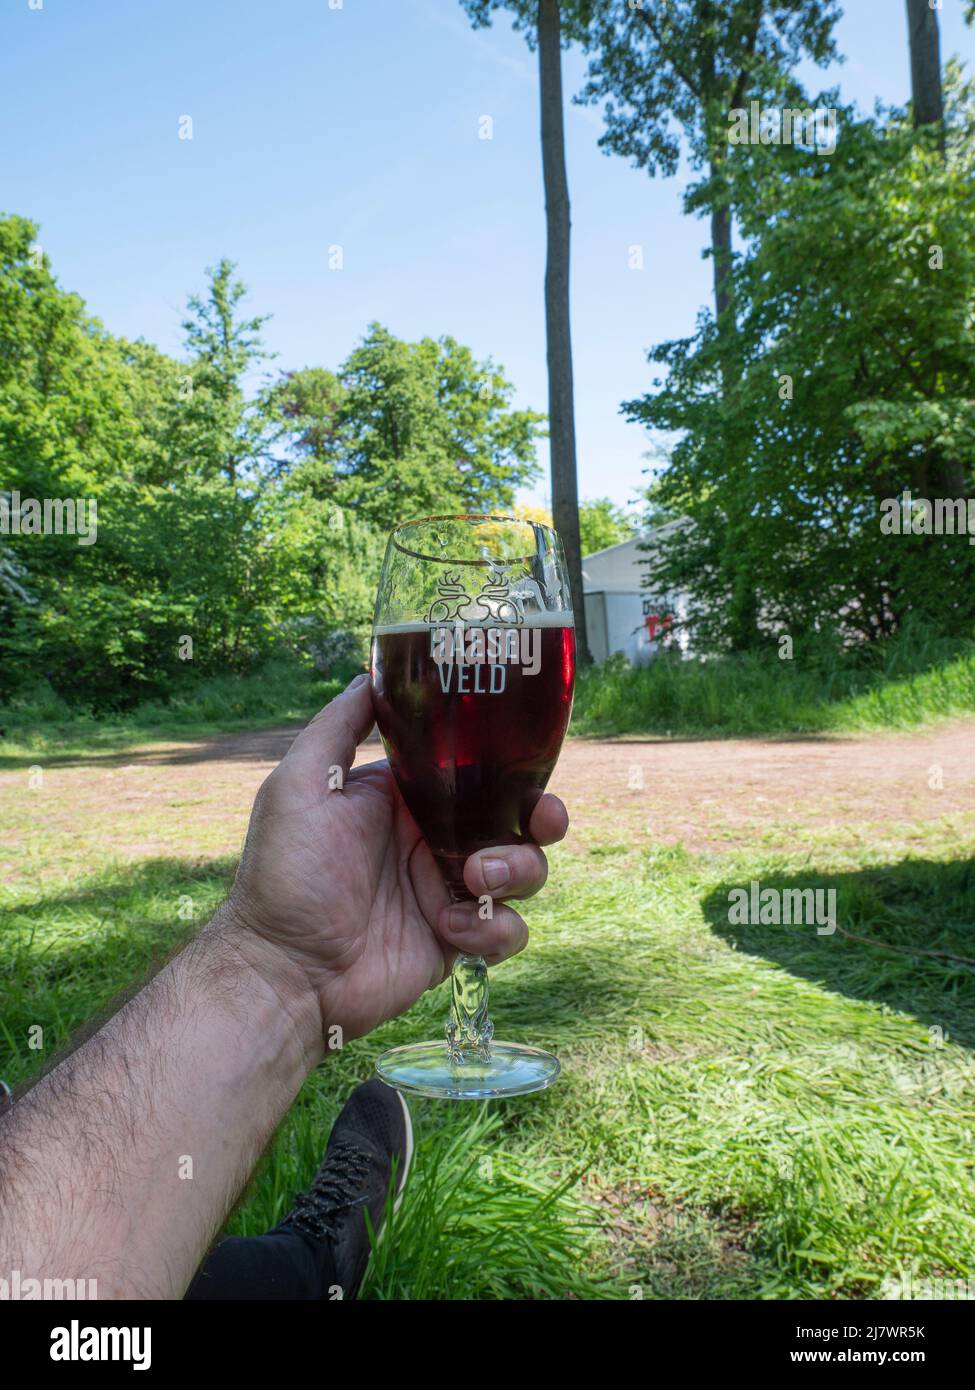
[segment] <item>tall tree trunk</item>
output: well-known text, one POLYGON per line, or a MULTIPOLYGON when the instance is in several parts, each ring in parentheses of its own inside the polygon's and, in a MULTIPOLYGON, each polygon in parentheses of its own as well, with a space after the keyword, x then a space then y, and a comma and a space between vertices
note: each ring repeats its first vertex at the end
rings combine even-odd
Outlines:
POLYGON ((914 123, 916 127, 939 124, 939 140, 941 151, 945 154, 944 112, 941 74, 939 29, 936 10, 932 9, 927 0, 907 0, 907 9, 911 65, 911 83, 914 123))
MULTIPOLYGON (((711 241, 716 319, 719 333, 727 339, 733 332, 733 323, 729 323, 728 312, 731 308, 732 220, 725 187, 724 164, 728 149, 726 131, 721 131, 715 139, 715 131, 709 131, 709 169, 711 185, 711 241)), ((698 83, 704 102, 703 116, 709 120, 708 100, 720 94, 722 106, 724 97, 718 72, 713 36, 718 22, 718 9, 712 0, 701 0, 697 18, 701 35, 697 58, 699 64, 698 83)), ((737 106, 745 93, 745 78, 743 73, 738 83, 742 93, 729 94, 732 106, 737 106)), ((756 33, 764 0, 757 0, 759 17, 756 21, 756 33)), ((723 368, 727 387, 728 369, 726 364, 723 368)), ((728 355, 727 343, 723 357, 728 355)))
MULTIPOLYGON (((729 396, 735 377, 734 351, 735 325, 732 307, 731 274, 732 264, 732 217, 728 204, 720 197, 711 205, 711 245, 713 265, 713 280, 716 321, 721 349, 721 369, 725 397, 729 396)), ((711 155, 710 170, 712 181, 720 174, 723 155, 718 151, 711 155)))
POLYGON ((729 209, 725 206, 714 206, 711 215, 711 226, 715 306, 718 319, 722 318, 731 307, 731 298, 729 280, 732 257, 731 222, 729 209))
MULTIPOLYGON (((719 192, 711 207, 711 241, 715 308, 723 399, 730 410, 739 370, 736 354, 736 331, 731 280, 732 260, 732 217, 730 208, 719 192)), ((727 544, 730 557, 729 564, 735 575, 729 618, 729 633, 732 649, 736 651, 752 650, 761 644, 762 638, 758 625, 759 604, 751 568, 746 559, 747 549, 736 540, 738 528, 748 524, 748 518, 732 515, 729 519, 727 544)), ((712 151, 710 165, 712 181, 720 174, 724 153, 720 147, 712 151)), ((729 456, 726 463, 729 474, 738 474, 747 469, 747 460, 729 456)))
POLYGON ((547 232, 545 291, 552 498, 553 519, 565 551, 576 630, 577 660, 584 665, 592 661, 588 647, 583 591, 578 503, 569 291, 570 247, 570 210, 565 161, 561 59, 561 18, 558 0, 538 0, 538 34, 542 152, 547 232))
MULTIPOLYGON (((926 0, 907 0, 907 9, 911 66, 911 81, 914 124, 916 128, 937 124, 941 155, 946 155, 946 143, 940 53, 940 40, 937 13, 926 0)), ((965 467, 960 461, 942 457, 929 450, 912 470, 912 490, 924 497, 949 497, 960 498, 966 495, 965 467)))

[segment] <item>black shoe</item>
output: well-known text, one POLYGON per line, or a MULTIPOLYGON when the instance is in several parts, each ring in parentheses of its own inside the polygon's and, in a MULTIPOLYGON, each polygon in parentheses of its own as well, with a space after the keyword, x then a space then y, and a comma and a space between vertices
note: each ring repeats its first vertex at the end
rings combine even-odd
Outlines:
POLYGON ((345 1300, 355 1298, 367 1267, 372 1247, 365 1215, 368 1211, 374 1239, 380 1239, 385 1222, 390 1185, 395 1181, 394 1213, 399 1207, 413 1154, 413 1135, 410 1114, 404 1097, 375 1077, 355 1088, 331 1131, 324 1161, 309 1188, 296 1198, 294 1208, 281 1225, 330 1244, 336 1279, 345 1300))

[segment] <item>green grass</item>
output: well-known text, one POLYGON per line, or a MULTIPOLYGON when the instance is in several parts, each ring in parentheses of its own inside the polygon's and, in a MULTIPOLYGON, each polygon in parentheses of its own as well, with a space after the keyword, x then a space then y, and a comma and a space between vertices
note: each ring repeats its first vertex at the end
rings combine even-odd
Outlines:
MULTIPOLYGON (((782 661, 773 653, 696 661, 662 659, 643 669, 632 669, 619 659, 578 673, 572 730, 577 735, 645 734, 707 736, 856 732, 915 728, 975 711, 975 643, 908 634, 859 654, 842 655, 798 646, 794 661, 782 661)), ((122 750, 135 742, 180 740, 307 719, 344 686, 345 679, 327 680, 295 661, 280 660, 251 675, 210 677, 191 684, 167 701, 149 701, 122 715, 98 715, 74 708, 44 691, 0 707, 0 767, 22 765, 34 758, 71 757, 122 750)))
POLYGON ((214 676, 190 683, 167 701, 148 701, 122 714, 97 714, 68 705, 48 690, 0 706, 0 767, 17 765, 32 755, 67 757, 122 750, 137 742, 191 739, 216 733, 307 720, 344 687, 346 680, 324 678, 311 668, 292 661, 278 661, 253 674, 214 676))
POLYGON ((841 656, 824 652, 803 654, 800 643, 793 660, 780 660, 776 652, 699 661, 661 660, 635 670, 618 661, 580 672, 573 717, 573 733, 597 735, 639 734, 728 735, 862 732, 889 729, 909 729, 975 711, 975 644, 910 634, 864 653, 841 656))
MULTIPOLYGON (((533 936, 527 953, 493 972, 493 1015, 500 1035, 557 1049, 564 1075, 549 1093, 483 1106, 416 1101, 417 1160, 407 1199, 377 1258, 365 1293, 371 1298, 855 1298, 880 1296, 886 1279, 975 1277, 975 1061, 975 969, 924 951, 975 958, 975 839, 948 821, 927 826, 921 850, 916 826, 889 830, 882 848, 865 848, 840 831, 821 832, 794 856, 758 851, 692 856, 678 849, 600 844, 584 855, 555 850, 550 885, 526 910, 533 936), (729 926, 728 891, 754 879, 764 886, 835 886, 841 920, 863 943, 802 928, 729 926)), ((107 859, 96 873, 28 897, 2 890, 0 1077, 23 1079, 89 1015, 194 928, 176 914, 180 898, 192 898, 198 925, 221 897, 233 865, 161 859, 121 867, 107 859), (44 1027, 44 1052, 30 1050, 28 1028, 44 1027)), ((391 1044, 441 1035, 446 1001, 444 989, 423 998, 409 1014, 337 1053, 308 1079, 232 1223, 238 1233, 260 1232, 279 1219, 319 1163, 331 1124, 351 1086, 370 1074, 377 1053, 391 1044)))

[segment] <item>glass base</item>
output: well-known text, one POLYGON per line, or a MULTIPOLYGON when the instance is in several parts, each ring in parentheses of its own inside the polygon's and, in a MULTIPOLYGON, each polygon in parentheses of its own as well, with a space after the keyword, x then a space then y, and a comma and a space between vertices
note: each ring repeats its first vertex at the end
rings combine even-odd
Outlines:
POLYGON ((400 1046, 386 1051, 377 1059, 376 1070, 382 1081, 398 1090, 427 1097, 450 1099, 484 1099, 517 1095, 541 1090, 552 1084, 561 1073, 558 1058, 541 1050, 518 1044, 491 1041, 490 1060, 481 1060, 476 1054, 467 1056, 461 1062, 451 1062, 445 1042, 431 1042, 400 1046))

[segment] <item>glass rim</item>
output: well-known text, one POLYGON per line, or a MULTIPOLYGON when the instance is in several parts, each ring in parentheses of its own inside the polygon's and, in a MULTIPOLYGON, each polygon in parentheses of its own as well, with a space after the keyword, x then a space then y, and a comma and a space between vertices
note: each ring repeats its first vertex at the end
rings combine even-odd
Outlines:
POLYGON ((389 533, 389 543, 402 553, 416 559, 455 565, 480 566, 524 564, 530 564, 535 556, 521 556, 499 562, 488 559, 464 559, 426 554, 403 545, 397 538, 398 533, 428 523, 442 521, 498 522, 511 523, 547 532, 558 541, 558 532, 547 523, 509 515, 486 513, 462 513, 458 514, 435 514, 421 517, 397 524, 389 533))

